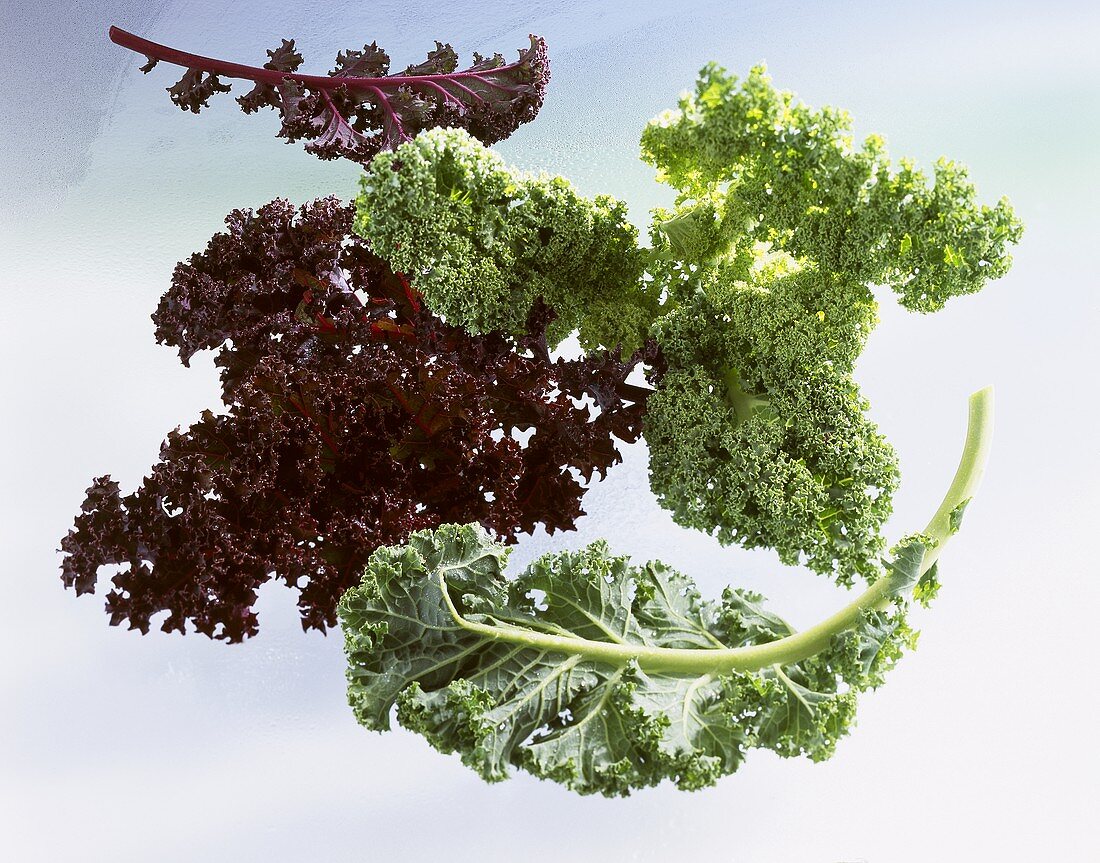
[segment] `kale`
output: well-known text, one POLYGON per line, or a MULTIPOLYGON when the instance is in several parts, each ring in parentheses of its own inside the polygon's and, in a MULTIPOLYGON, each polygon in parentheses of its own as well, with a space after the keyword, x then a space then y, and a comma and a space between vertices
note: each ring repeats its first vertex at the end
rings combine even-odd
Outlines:
POLYGON ((189 620, 200 633, 234 642, 256 633, 256 588, 273 577, 298 589, 303 628, 332 627, 338 599, 358 578, 373 549, 447 522, 475 522, 508 542, 542 524, 550 531, 573 529, 586 483, 621 459, 613 441, 638 439, 647 390, 625 382, 637 363, 655 357, 651 346, 623 362, 603 351, 574 360, 551 359, 544 335, 554 316, 541 306, 533 310, 524 336, 470 335, 429 312, 404 276, 394 272, 351 232, 354 210, 329 197, 299 208, 279 199, 255 211, 235 210, 204 252, 179 265, 154 317, 158 341, 176 347, 184 364, 199 350, 216 349, 226 411, 206 411, 188 430, 169 433, 157 463, 136 492, 124 496, 108 476, 94 480, 73 530, 62 540, 64 583, 80 593, 93 592, 100 566, 119 565, 106 600, 111 622, 148 632, 153 615, 167 610, 162 629, 184 631, 189 620))
POLYGON ((186 68, 180 79, 167 89, 172 102, 184 110, 198 113, 214 94, 231 90, 222 78, 251 80, 255 86, 237 101, 246 114, 268 106, 279 112, 282 123, 278 134, 289 142, 307 140, 306 150, 323 159, 347 158, 365 165, 382 150, 392 149, 426 129, 438 126, 464 128, 487 145, 501 140, 538 114, 550 74, 545 42, 534 34, 515 62, 507 63, 499 53, 487 59, 475 53, 472 66, 458 71, 457 55, 450 45, 437 43, 424 62, 410 66, 396 74, 389 74, 390 58, 376 43, 338 53, 335 66, 326 76, 297 73, 303 59, 292 40, 282 40, 280 47, 268 51, 269 60, 260 68, 195 55, 149 41, 113 26, 108 33, 114 43, 147 56, 141 72, 148 73, 161 61, 186 68))
POLYGON ((638 232, 626 219, 626 205, 604 194, 588 201, 565 178, 524 174, 507 166, 502 158, 461 130, 433 129, 394 151, 379 156, 360 179, 356 228, 393 267, 416 274, 428 306, 474 333, 496 331, 522 333, 530 309, 541 299, 559 315, 548 335, 553 345, 576 331, 583 348, 638 348, 659 308, 659 284, 647 292, 641 285, 646 254, 638 247, 638 232))

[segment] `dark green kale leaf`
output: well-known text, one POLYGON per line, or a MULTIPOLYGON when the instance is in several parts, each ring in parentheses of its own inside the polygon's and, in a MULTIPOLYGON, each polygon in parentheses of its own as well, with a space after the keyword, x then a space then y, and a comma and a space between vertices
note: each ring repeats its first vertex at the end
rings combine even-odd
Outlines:
POLYGON ((805 754, 815 760, 827 759, 853 722, 856 693, 881 684, 883 676, 915 641, 900 594, 917 580, 926 546, 916 539, 902 544, 879 585, 853 605, 845 621, 807 639, 761 608, 759 595, 729 589, 718 603, 703 601, 691 580, 656 561, 638 567, 612 554, 601 540, 580 551, 543 556, 513 581, 503 576, 508 551, 476 526, 448 525, 412 534, 405 546, 380 548, 371 556, 361 583, 347 592, 338 609, 348 657, 349 700, 360 723, 373 730, 387 730, 394 705, 400 725, 424 735, 437 750, 455 752, 487 781, 504 780, 515 767, 581 792, 621 795, 668 779, 684 790, 705 787, 737 769, 750 748, 768 748, 785 757, 805 754))

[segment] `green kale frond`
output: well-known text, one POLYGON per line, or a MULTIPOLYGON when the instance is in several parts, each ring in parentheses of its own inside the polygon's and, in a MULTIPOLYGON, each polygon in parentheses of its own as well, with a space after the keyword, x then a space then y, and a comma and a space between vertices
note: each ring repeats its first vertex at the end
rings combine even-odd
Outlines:
POLYGON ((848 114, 832 108, 814 110, 773 87, 762 66, 753 69, 743 82, 710 64, 678 108, 652 120, 642 135, 642 155, 679 194, 674 208, 654 211, 653 277, 665 293, 665 312, 653 326, 668 367, 652 375, 659 389, 649 401, 645 437, 651 452, 651 487, 678 523, 716 535, 722 542, 775 549, 784 563, 803 563, 846 584, 873 573, 898 476, 896 454, 866 416, 867 407, 851 374, 878 317, 872 287, 889 284, 906 308, 925 312, 939 310, 950 297, 974 292, 1010 267, 1007 245, 1018 241, 1022 228, 1004 199, 993 207, 978 205, 964 168, 946 160, 938 161, 931 181, 905 159, 892 168, 883 140, 875 135, 855 146, 848 114))
POLYGON ((817 111, 796 100, 792 93, 774 89, 763 67, 754 67, 743 82, 712 63, 702 70, 694 92, 683 97, 678 110, 664 113, 649 123, 642 136, 642 158, 658 169, 658 178, 679 190, 677 210, 659 214, 659 223, 673 246, 688 255, 716 261, 743 245, 761 241, 856 284, 889 284, 906 308, 924 312, 939 310, 950 297, 977 292, 987 281, 1004 276, 1012 262, 1005 248, 1020 239, 1023 227, 1004 198, 992 207, 976 203, 976 191, 964 167, 944 159, 936 163, 931 180, 906 159, 892 167, 882 137, 870 136, 857 146, 852 140, 850 115, 828 106, 817 111), (686 227, 695 229, 691 239, 683 237, 686 227), (700 208, 714 217, 699 218, 700 208))
POLYGON ((901 546, 880 587, 852 604, 843 624, 826 630, 810 645, 779 618, 762 609, 760 595, 728 589, 718 602, 703 600, 691 580, 656 560, 637 567, 599 541, 582 550, 542 556, 515 580, 503 576, 508 552, 477 526, 449 525, 413 534, 406 546, 378 549, 370 559, 361 585, 346 592, 338 611, 345 636, 349 701, 360 723, 373 730, 386 730, 394 705, 399 724, 424 736, 438 750, 456 754, 487 781, 501 781, 517 768, 584 794, 622 795, 669 780, 685 791, 706 787, 738 768, 751 748, 769 749, 785 757, 805 755, 816 761, 827 759, 853 724, 856 693, 877 686, 916 637, 906 622, 906 601, 900 593, 918 579, 924 548, 918 541, 901 546))
POLYGON ((539 298, 557 315, 547 332, 552 347, 577 330, 583 347, 633 350, 640 346, 657 311, 657 296, 642 280, 644 255, 637 242, 637 230, 627 221, 625 204, 608 196, 585 199, 564 177, 530 176, 507 166, 502 158, 463 131, 436 129, 375 159, 361 181, 356 227, 378 253, 411 279, 435 313, 475 334, 498 331, 521 335, 539 298))

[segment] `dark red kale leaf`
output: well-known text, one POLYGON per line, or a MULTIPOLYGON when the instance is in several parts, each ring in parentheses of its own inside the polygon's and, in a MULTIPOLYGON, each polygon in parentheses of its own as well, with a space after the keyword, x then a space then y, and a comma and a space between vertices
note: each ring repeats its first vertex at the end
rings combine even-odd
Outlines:
POLYGON ((204 252, 177 266, 172 285, 154 315, 158 340, 176 347, 185 364, 197 350, 217 349, 226 411, 205 413, 188 430, 169 433, 157 464, 136 491, 125 496, 109 477, 95 479, 73 529, 62 541, 64 583, 82 593, 93 592, 100 566, 118 565, 106 601, 111 620, 147 632, 155 614, 168 612, 160 627, 185 632, 187 622, 209 636, 237 642, 258 631, 254 606, 259 586, 273 577, 298 589, 303 627, 323 630, 334 624, 337 599, 355 582, 375 547, 403 542, 410 532, 448 522, 478 522, 506 541, 541 524, 551 531, 574 528, 586 481, 620 461, 613 439, 637 440, 647 391, 625 382, 644 352, 623 363, 603 353, 573 360, 549 358, 544 333, 553 315, 539 305, 532 314, 528 336, 517 340, 496 334, 474 337, 430 314, 405 278, 392 272, 352 231, 353 209, 330 197, 296 209, 285 200, 231 213, 204 252))
POLYGON ((454 49, 438 42, 423 63, 411 65, 398 75, 388 75, 390 57, 374 43, 359 50, 342 51, 337 55, 335 68, 326 76, 298 74, 303 59, 291 40, 283 40, 281 46, 268 52, 269 60, 260 68, 199 56, 152 42, 113 26, 108 33, 112 41, 147 57, 141 71, 147 74, 161 61, 186 68, 182 77, 168 89, 172 103, 197 114, 213 94, 230 90, 221 78, 252 80, 254 87, 237 101, 247 114, 268 106, 280 112, 282 123, 279 135, 290 141, 306 140, 306 149, 323 159, 348 158, 366 165, 377 152, 398 146, 423 130, 439 126, 464 128, 487 145, 504 139, 522 124, 534 118, 541 106, 550 72, 544 40, 532 34, 530 46, 520 50, 518 60, 508 64, 500 54, 487 59, 476 54, 473 66, 460 71, 454 49))

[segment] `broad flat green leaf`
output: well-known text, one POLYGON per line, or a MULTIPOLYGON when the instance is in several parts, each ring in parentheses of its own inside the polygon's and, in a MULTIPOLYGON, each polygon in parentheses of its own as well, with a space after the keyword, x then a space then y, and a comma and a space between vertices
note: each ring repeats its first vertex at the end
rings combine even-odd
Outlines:
MULTIPOLYGON (((853 720, 855 693, 876 684, 914 638, 897 599, 884 611, 866 610, 816 654, 799 661, 747 671, 714 671, 715 651, 771 643, 792 634, 790 626, 763 608, 761 596, 728 589, 719 602, 704 601, 691 580, 657 561, 636 567, 598 541, 581 551, 543 556, 513 581, 502 575, 508 552, 476 526, 450 526, 414 534, 405 547, 379 549, 371 558, 361 584, 347 593, 339 607, 349 661, 349 700, 361 724, 383 731, 396 704, 398 721, 444 752, 455 752, 485 779, 496 782, 518 768, 581 792, 620 795, 669 779, 685 790, 704 787, 738 768, 749 748, 769 748, 784 756, 828 757, 853 720), (690 652, 691 669, 669 672, 664 658, 690 652)), ((887 574, 893 591, 912 587, 924 548, 918 543, 901 547, 887 574)))

